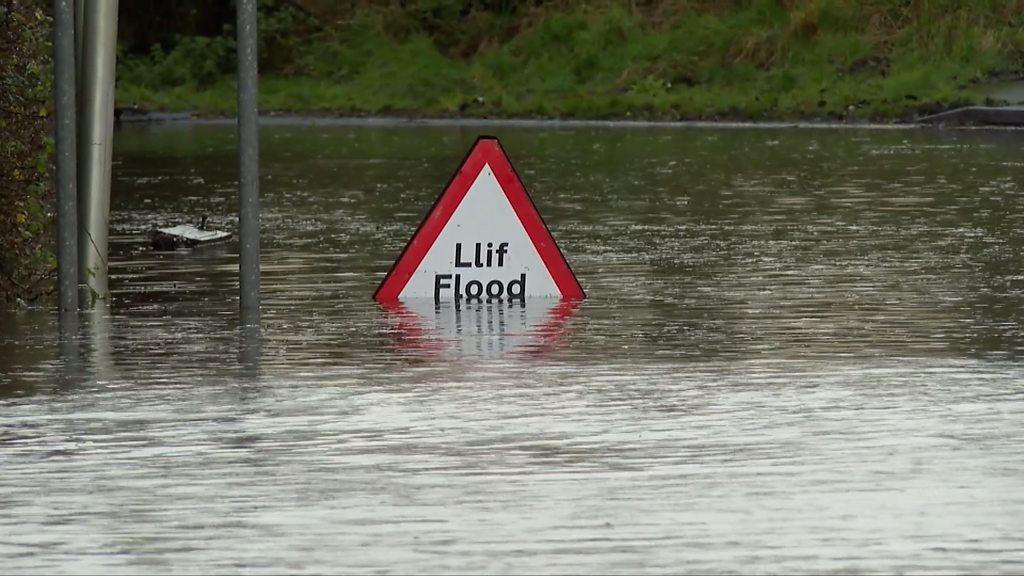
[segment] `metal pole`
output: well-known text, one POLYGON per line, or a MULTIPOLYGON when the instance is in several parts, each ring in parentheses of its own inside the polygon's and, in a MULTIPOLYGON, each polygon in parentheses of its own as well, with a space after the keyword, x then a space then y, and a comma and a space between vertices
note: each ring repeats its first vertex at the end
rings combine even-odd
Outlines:
POLYGON ((117 16, 117 0, 80 0, 85 2, 84 10, 81 95, 78 174, 79 178, 79 279, 89 290, 86 301, 89 306, 96 298, 106 298, 108 294, 107 274, 108 234, 112 153, 117 16))
POLYGON ((262 352, 262 333, 259 325, 255 323, 241 325, 241 335, 239 361, 244 375, 254 378, 259 376, 260 372, 260 364, 262 352))
POLYGON ((259 297, 260 283, 258 125, 257 21, 256 0, 237 0, 238 111, 239 175, 240 312, 243 325, 259 325, 260 303, 259 297))
POLYGON ((56 93, 55 97, 56 119, 55 139, 56 147, 56 173, 57 217, 58 307, 61 312, 77 311, 78 305, 77 285, 78 281, 77 260, 76 134, 75 39, 73 0, 54 0, 54 58, 56 93))
POLYGON ((83 50, 84 28, 84 18, 85 4, 87 0, 73 0, 74 7, 75 45, 75 60, 76 88, 78 96, 77 104, 80 104, 81 91, 82 87, 82 70, 81 65, 83 50))

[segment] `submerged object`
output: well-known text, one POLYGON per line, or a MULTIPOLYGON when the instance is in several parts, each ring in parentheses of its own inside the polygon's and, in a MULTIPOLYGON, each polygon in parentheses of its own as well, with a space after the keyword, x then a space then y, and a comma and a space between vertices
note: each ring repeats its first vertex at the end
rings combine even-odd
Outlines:
POLYGON ((528 298, 547 297, 569 300, 583 300, 585 293, 555 241, 498 140, 494 137, 480 136, 374 294, 380 304, 424 297, 435 303, 446 302, 522 301, 528 298))
POLYGON ((184 224, 166 228, 159 228, 153 232, 151 244, 155 250, 168 251, 184 248, 189 248, 226 241, 231 238, 232 234, 224 231, 210 230, 206 228, 207 217, 203 216, 202 222, 198 228, 192 225, 184 224))
POLYGON ((1024 106, 967 106, 923 117, 918 119, 919 123, 959 126, 1024 126, 1024 106))

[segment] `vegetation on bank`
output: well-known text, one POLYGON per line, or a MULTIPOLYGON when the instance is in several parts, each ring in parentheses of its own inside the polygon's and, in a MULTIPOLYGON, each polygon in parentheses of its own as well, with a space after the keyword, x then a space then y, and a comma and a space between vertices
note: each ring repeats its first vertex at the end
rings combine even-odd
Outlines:
POLYGON ((50 20, 44 11, 46 4, 43 0, 6 0, 0 4, 0 248, 0 309, 20 301, 29 304, 42 300, 52 292, 55 263, 53 248, 53 188, 51 184, 52 140, 49 135, 52 100, 52 71, 50 51, 50 20))
MULTIPOLYGON (((1024 0, 524 0, 260 0, 261 107, 264 111, 410 115, 591 118, 897 120, 981 100, 983 84, 993 79, 1024 77, 1024 0)), ((0 306, 41 301, 53 292, 52 87, 50 3, 43 0, 1 0, 0 5, 0 247, 0 306)), ((235 108, 233 7, 227 2, 141 0, 121 3, 117 105, 154 110, 187 110, 211 114, 232 113, 235 108)))
MULTIPOLYGON (((662 119, 781 119, 898 120, 984 99, 978 85, 995 78, 1021 77, 1024 67, 1024 0, 608 0, 590 2, 489 0, 407 0, 400 2, 301 0, 262 0, 261 9, 261 105, 263 110, 352 114, 594 118, 635 117, 662 119)), ((232 13, 225 12, 217 35, 166 35, 157 44, 125 46, 119 60, 118 105, 153 110, 189 110, 201 113, 231 113, 235 106, 232 13)))

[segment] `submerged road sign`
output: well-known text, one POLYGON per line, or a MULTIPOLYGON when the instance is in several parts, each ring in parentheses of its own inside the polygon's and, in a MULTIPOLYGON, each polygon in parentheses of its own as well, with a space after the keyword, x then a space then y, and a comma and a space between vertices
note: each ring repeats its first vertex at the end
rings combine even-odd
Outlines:
POLYGON ((585 294, 496 138, 480 137, 373 296, 379 303, 416 298, 430 298, 436 301, 471 301, 524 299, 528 297, 584 298, 585 294))

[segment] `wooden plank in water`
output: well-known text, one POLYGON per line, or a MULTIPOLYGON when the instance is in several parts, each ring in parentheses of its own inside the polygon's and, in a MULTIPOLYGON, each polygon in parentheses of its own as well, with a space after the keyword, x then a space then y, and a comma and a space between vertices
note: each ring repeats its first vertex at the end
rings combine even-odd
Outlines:
POLYGON ((158 229, 154 232, 152 242, 154 249, 161 250, 172 250, 184 247, 193 247, 221 242, 231 238, 232 234, 228 232, 213 230, 203 230, 191 225, 179 225, 171 227, 158 229))

